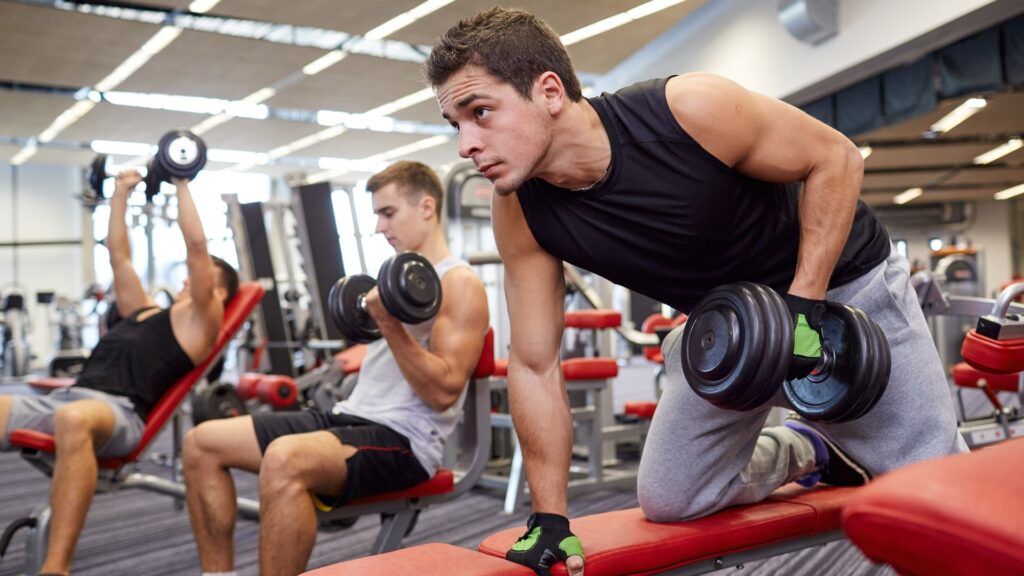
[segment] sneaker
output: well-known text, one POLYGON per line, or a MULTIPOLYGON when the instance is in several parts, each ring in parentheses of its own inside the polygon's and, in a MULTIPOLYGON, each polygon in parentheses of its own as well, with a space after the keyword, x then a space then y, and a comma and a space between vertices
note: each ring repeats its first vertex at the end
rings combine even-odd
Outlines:
POLYGON ((796 480, 798 484, 810 488, 819 482, 834 486, 861 486, 871 480, 871 474, 851 457, 845 453, 826 436, 797 417, 791 416, 783 425, 801 434, 810 440, 814 448, 816 459, 816 469, 809 474, 796 480))

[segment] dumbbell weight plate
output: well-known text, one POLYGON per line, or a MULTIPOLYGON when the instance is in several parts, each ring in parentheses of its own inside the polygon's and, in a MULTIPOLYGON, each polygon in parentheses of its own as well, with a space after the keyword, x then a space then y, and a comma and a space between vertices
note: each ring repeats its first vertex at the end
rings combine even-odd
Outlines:
POLYGON ((166 134, 160 139, 156 158, 160 166, 163 180, 170 182, 171 177, 193 179, 205 165, 207 160, 207 151, 205 143, 197 135, 187 130, 174 130, 166 134))
POLYGON ((879 326, 863 311, 856 308, 852 308, 864 328, 864 332, 868 337, 870 349, 870 364, 874 369, 864 376, 859 399, 842 421, 847 421, 859 418, 868 413, 880 399, 887 386, 891 368, 891 359, 887 341, 879 326))
POLYGON ((103 186, 104 182, 108 176, 107 167, 108 156, 105 154, 98 154, 94 159, 90 165, 90 169, 88 177, 88 183, 90 188, 94 194, 96 199, 105 198, 103 186))
POLYGON ((692 309, 684 329, 680 361, 687 382, 700 397, 721 408, 735 410, 749 410, 764 404, 777 392, 792 346, 792 331, 787 314, 779 317, 776 302, 756 285, 741 283, 716 287, 692 309))
POLYGON ((161 173, 156 159, 151 159, 147 165, 147 174, 144 180, 145 188, 144 194, 148 202, 152 202, 155 197, 159 194, 163 177, 161 173))
POLYGON ((237 394, 234 386, 226 383, 217 383, 205 387, 195 395, 192 402, 193 414, 193 424, 197 425, 206 420, 225 418, 248 414, 244 404, 237 394))
POLYGON ((359 274, 341 278, 332 287, 328 296, 328 308, 332 319, 347 341, 359 343, 368 343, 380 338, 380 331, 372 317, 362 309, 359 303, 362 296, 369 292, 377 283, 373 278, 367 275, 359 274))
POLYGON ((809 375, 805 378, 788 381, 782 385, 787 399, 797 413, 811 420, 829 423, 848 421, 867 387, 867 382, 874 372, 872 334, 869 327, 862 323, 853 309, 842 304, 828 302, 822 321, 823 354, 827 357, 825 365, 819 373, 809 375))
POLYGON ((417 324, 433 318, 440 308, 442 291, 439 277, 431 264, 422 255, 412 252, 404 252, 386 260, 382 266, 378 275, 379 292, 383 305, 397 319, 408 324, 417 324))

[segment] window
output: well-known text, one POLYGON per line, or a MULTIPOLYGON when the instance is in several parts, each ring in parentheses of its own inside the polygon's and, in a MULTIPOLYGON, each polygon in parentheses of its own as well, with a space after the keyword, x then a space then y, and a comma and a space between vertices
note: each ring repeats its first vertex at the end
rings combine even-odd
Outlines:
POLYGON ((898 239, 894 241, 895 248, 897 253, 905 258, 908 257, 908 242, 903 239, 898 239))

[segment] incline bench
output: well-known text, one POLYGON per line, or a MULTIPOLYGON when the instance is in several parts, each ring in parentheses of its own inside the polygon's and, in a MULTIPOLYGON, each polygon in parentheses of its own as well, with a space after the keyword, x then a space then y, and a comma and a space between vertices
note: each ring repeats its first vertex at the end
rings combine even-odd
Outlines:
MULTIPOLYGON (((109 492, 125 488, 139 488, 180 497, 184 496, 184 487, 178 483, 151 475, 131 472, 132 466, 173 416, 175 421, 174 459, 176 463, 180 444, 180 428, 177 421, 177 410, 182 401, 226 351, 227 344, 241 328, 266 292, 257 283, 243 283, 225 311, 223 323, 212 353, 207 359, 171 386, 149 414, 139 444, 132 453, 123 457, 98 459, 99 477, 96 492, 109 492)), ((28 517, 17 519, 8 526, 0 540, 0 555, 4 551, 13 533, 24 526, 29 529, 25 545, 25 574, 36 574, 42 566, 47 551, 50 519, 50 508, 48 502, 37 507, 28 517)), ((31 430, 20 429, 11 431, 9 439, 12 446, 20 447, 24 458, 48 476, 53 475, 55 443, 53 436, 31 430)))

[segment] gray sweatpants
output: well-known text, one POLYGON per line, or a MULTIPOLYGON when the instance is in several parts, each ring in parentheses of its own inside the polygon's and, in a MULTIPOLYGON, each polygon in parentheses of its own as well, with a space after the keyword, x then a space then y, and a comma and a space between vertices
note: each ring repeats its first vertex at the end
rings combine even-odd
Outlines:
MULTIPOLYGON (((697 518, 729 506, 760 501, 778 487, 814 470, 814 451, 808 439, 784 427, 763 428, 772 406, 790 407, 781 390, 767 406, 746 413, 720 409, 698 397, 685 382, 679 359, 682 327, 669 334, 663 345, 668 381, 651 426, 639 467, 638 500, 646 516, 655 522, 697 518)), ((959 433, 951 396, 943 369, 915 294, 910 287, 907 260, 894 253, 884 263, 850 283, 828 291, 827 299, 861 308, 882 328, 892 351, 892 368, 888 387, 877 405, 861 419, 839 424, 814 425, 874 475, 917 461, 968 450, 959 433)))

